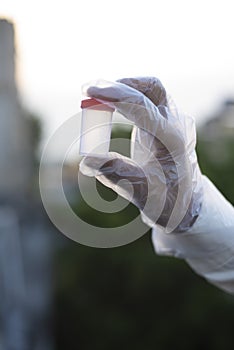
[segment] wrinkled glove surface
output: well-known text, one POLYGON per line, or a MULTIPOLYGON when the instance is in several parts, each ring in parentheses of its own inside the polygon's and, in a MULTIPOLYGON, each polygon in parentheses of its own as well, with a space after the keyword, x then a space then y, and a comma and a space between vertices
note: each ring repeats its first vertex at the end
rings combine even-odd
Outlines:
POLYGON ((99 84, 87 87, 87 95, 113 107, 134 124, 131 141, 131 159, 115 152, 110 152, 106 155, 97 157, 87 156, 81 161, 80 170, 84 175, 93 176, 102 183, 111 188, 121 196, 135 204, 140 209, 143 221, 152 227, 156 224, 165 228, 167 232, 183 232, 189 229, 197 219, 201 207, 203 190, 200 170, 198 164, 195 150, 196 140, 195 120, 180 113, 169 98, 163 85, 157 78, 148 77, 140 78, 125 78, 113 83, 99 84))

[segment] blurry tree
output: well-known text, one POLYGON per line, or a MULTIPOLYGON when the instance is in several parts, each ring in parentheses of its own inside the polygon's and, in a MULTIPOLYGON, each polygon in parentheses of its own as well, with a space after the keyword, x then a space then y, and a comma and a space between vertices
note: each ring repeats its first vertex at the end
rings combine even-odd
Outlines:
POLYGON ((203 173, 207 175, 231 203, 234 204, 234 131, 232 135, 223 134, 218 137, 212 138, 207 138, 204 131, 198 136, 198 144, 197 148, 199 160, 199 163, 203 173))
POLYGON ((38 153, 38 149, 41 138, 42 130, 42 124, 40 118, 35 113, 27 111, 23 111, 26 119, 27 126, 29 130, 29 137, 32 161, 34 166, 38 166, 39 160, 38 153))

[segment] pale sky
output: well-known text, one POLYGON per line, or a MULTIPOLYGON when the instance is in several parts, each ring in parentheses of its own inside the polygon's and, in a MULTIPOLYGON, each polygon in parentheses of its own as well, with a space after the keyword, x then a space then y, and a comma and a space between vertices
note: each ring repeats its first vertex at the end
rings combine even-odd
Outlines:
POLYGON ((81 85, 90 80, 101 78, 108 80, 114 80, 122 77, 151 75, 159 77, 178 105, 186 112, 193 115, 198 122, 217 108, 224 98, 234 97, 234 42, 233 0, 206 0, 188 1, 182 0, 175 1, 171 0, 154 1, 120 0, 114 2, 110 0, 66 1, 42 0, 38 2, 26 0, 1 0, 0 16, 13 20, 15 24, 17 40, 18 76, 21 95, 26 105, 40 114, 45 124, 45 139, 65 120, 79 111, 81 95, 81 85))

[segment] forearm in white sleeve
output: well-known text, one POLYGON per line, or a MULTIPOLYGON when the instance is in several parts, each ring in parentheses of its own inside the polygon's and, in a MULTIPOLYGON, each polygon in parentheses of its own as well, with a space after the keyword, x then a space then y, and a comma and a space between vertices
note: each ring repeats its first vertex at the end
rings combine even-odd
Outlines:
POLYGON ((202 276, 211 283, 224 290, 230 293, 234 293, 234 208, 222 195, 207 177, 203 176, 202 178, 204 190, 204 196, 201 211, 198 218, 192 228, 183 233, 177 232, 169 233, 165 233, 161 227, 157 226, 153 227, 153 242, 156 252, 163 255, 170 255, 185 259, 195 272, 202 276))

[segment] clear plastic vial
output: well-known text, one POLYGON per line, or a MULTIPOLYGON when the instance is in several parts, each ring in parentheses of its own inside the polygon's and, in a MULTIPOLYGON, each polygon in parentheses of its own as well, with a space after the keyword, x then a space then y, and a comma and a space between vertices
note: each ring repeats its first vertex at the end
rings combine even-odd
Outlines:
POLYGON ((90 98, 88 99, 82 100, 81 104, 82 114, 81 126, 80 147, 80 155, 101 155, 105 154, 109 152, 110 141, 111 135, 112 117, 114 109, 94 99, 90 98))

